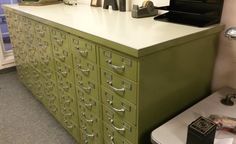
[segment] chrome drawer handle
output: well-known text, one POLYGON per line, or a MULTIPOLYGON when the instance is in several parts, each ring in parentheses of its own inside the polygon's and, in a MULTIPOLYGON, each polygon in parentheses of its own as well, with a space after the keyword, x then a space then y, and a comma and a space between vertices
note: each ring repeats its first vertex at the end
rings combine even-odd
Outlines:
POLYGON ((81 56, 86 57, 87 57, 88 53, 88 51, 86 50, 78 50, 78 52, 79 52, 81 56))
POLYGON ((81 82, 79 82, 80 87, 88 93, 92 92, 91 91, 91 87, 89 86, 86 87, 82 85, 85 85, 81 82))
POLYGON ((79 70, 85 74, 88 75, 90 71, 90 69, 83 69, 81 65, 78 65, 79 70))
POLYGON ((113 107, 113 102, 111 100, 107 100, 108 103, 114 111, 119 112, 125 112, 125 109, 123 108, 120 109, 113 107))
POLYGON ((62 71, 61 74, 65 77, 66 77, 68 73, 66 71, 62 71))
POLYGON ((41 31, 39 32, 38 32, 41 37, 44 37, 45 36, 45 32, 41 31))
POLYGON ((90 103, 86 103, 84 104, 87 108, 91 109, 93 105, 90 103))
POLYGON ((125 66, 124 65, 120 66, 119 66, 112 64, 112 60, 110 59, 105 61, 108 63, 108 67, 109 66, 113 69, 119 72, 123 72, 125 68, 125 66))
POLYGON ((124 127, 120 128, 116 127, 114 124, 114 120, 112 118, 110 121, 112 126, 116 131, 121 132, 125 132, 125 128, 124 127))
POLYGON ((73 124, 69 125, 67 120, 64 120, 64 124, 65 123, 67 128, 70 129, 72 129, 74 127, 73 124))
POLYGON ((107 81, 107 83, 112 90, 116 92, 122 92, 124 95, 125 90, 124 86, 123 88, 118 88, 114 87, 111 81, 107 81))
POLYGON ((89 137, 94 138, 94 136, 96 135, 92 134, 85 133, 86 137, 89 137))
POLYGON ((54 106, 50 105, 49 108, 54 112, 58 111, 57 110, 56 106, 54 106))

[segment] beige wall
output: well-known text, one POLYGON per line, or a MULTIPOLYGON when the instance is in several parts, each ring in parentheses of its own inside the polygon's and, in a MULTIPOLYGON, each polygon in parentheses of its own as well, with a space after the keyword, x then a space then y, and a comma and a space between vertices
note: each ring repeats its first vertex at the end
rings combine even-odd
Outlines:
MULTIPOLYGON (((223 32, 220 37, 218 55, 216 61, 215 70, 213 80, 212 89, 215 90, 220 88, 224 86, 229 86, 235 88, 236 88, 236 40, 229 40, 225 38, 223 32)), ((230 27, 235 26, 236 28, 236 0, 225 0, 224 6, 223 10, 221 23, 226 25, 226 29, 230 27)))

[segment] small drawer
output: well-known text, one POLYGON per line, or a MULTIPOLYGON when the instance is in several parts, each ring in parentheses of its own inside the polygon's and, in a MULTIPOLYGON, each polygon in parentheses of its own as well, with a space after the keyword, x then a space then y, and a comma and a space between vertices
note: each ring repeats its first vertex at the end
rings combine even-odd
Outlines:
POLYGON ((64 91, 70 94, 71 95, 75 95, 75 90, 74 81, 69 80, 71 79, 66 79, 62 76, 60 75, 62 74, 56 73, 57 79, 57 83, 59 87, 63 89, 63 91, 64 91))
POLYGON ((54 57, 59 61, 63 63, 65 63, 69 65, 69 66, 73 66, 72 60, 72 56, 70 52, 69 51, 65 49, 61 49, 61 48, 54 45, 52 45, 54 57))
POLYGON ((52 28, 51 31, 51 38, 53 45, 62 49, 68 50, 69 53, 70 51, 68 39, 68 34, 66 32, 56 29, 52 28))
POLYGON ((120 119, 130 122, 132 124, 136 125, 136 106, 132 104, 124 99, 121 98, 117 96, 112 92, 104 88, 102 90, 102 98, 103 104, 107 106, 114 112, 115 112, 120 119))
POLYGON ((50 34, 49 27, 41 23, 35 22, 35 33, 38 38, 41 38, 45 40, 50 41, 50 34))
POLYGON ((105 144, 131 144, 128 140, 119 135, 115 130, 116 129, 111 128, 108 124, 104 123, 104 129, 103 127, 104 133, 104 138, 105 144))
POLYGON ((122 136, 123 136, 130 141, 134 143, 135 143, 136 139, 137 129, 136 127, 121 120, 112 116, 105 114, 103 116, 104 123, 105 122, 111 127, 118 133, 122 136))
POLYGON ((102 135, 101 131, 96 131, 88 132, 85 130, 81 129, 81 142, 84 144, 102 144, 102 135))
POLYGON ((78 115, 76 110, 72 110, 71 108, 62 108, 61 106, 61 110, 62 118, 65 120, 71 121, 75 123, 78 123, 78 115))
POLYGON ((76 97, 75 95, 71 95, 65 92, 62 88, 58 88, 58 93, 60 97, 60 101, 62 109, 63 108, 70 108, 77 111, 77 102, 76 97))
POLYGON ((137 81, 138 61, 128 56, 121 54, 115 52, 107 49, 101 48, 100 49, 100 64, 105 67, 119 75, 124 76, 134 81, 137 81))
POLYGON ((77 73, 75 77, 76 78, 75 81, 76 86, 80 88, 84 92, 89 95, 93 97, 96 97, 98 94, 98 87, 96 81, 88 79, 85 77, 77 73))
POLYGON ((50 79, 45 78, 47 79, 44 80, 45 94, 49 94, 52 93, 57 94, 57 89, 56 82, 50 79))
POLYGON ((79 121, 80 127, 81 129, 88 130, 88 132, 91 132, 91 130, 99 131, 101 128, 101 120, 99 118, 95 117, 93 118, 93 122, 89 121, 86 121, 88 120, 82 117, 80 117, 79 121))
POLYGON ((55 104, 55 102, 53 103, 48 103, 47 106, 48 110, 58 119, 61 119, 60 108, 59 110, 59 105, 55 104))
POLYGON ((63 119, 63 125, 66 130, 76 139, 78 139, 79 135, 78 134, 78 125, 72 121, 65 119, 63 119))
POLYGON ((45 78, 49 80, 56 81, 56 75, 53 69, 49 67, 47 67, 47 66, 42 64, 41 69, 42 74, 45 78))
POLYGON ((134 104, 136 104, 137 96, 137 87, 136 83, 132 82, 132 81, 121 78, 111 72, 107 71, 108 70, 101 69, 101 75, 102 85, 115 93, 119 96, 126 99, 134 104))
POLYGON ((88 112, 86 108, 79 104, 78 106, 78 110, 79 118, 84 120, 86 122, 92 124, 93 123, 97 123, 98 120, 99 122, 99 117, 100 119, 99 115, 96 115, 92 113, 88 112))
MULTIPOLYGON (((88 95, 85 91, 80 88, 81 87, 76 86, 76 92, 78 100, 80 96, 81 97, 88 96, 88 95)), ((91 97, 97 100, 99 100, 98 95, 89 95, 89 97, 91 97)))
POLYGON ((100 113, 100 103, 99 105, 98 101, 95 100, 90 97, 89 98, 87 94, 85 97, 85 94, 84 96, 80 96, 78 99, 78 100, 81 106, 82 104, 87 110, 88 111, 97 115, 101 114, 100 113))
POLYGON ((75 57, 74 66, 75 72, 78 73, 83 76, 87 78, 97 82, 98 80, 98 73, 97 66, 93 63, 81 58, 77 57, 76 59, 75 57))
POLYGON ((67 80, 74 81, 73 69, 70 67, 69 67, 63 63, 59 62, 60 61, 55 60, 55 65, 57 73, 61 75, 62 78, 67 80))
POLYGON ((96 48, 95 44, 89 41, 75 36, 71 36, 71 44, 74 56, 76 57, 74 58, 78 57, 81 57, 91 61, 95 63, 96 63, 96 48))

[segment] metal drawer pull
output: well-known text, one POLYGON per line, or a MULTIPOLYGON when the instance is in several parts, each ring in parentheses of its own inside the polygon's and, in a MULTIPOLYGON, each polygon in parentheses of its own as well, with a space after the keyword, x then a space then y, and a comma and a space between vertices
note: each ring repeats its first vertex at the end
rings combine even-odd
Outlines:
POLYGON ((125 88, 124 87, 122 88, 118 88, 114 87, 111 81, 107 81, 107 83, 112 90, 116 92, 120 92, 124 93, 125 92, 125 88))
POLYGON ((56 112, 57 110, 56 106, 49 105, 51 106, 48 107, 52 110, 50 111, 56 112))
POLYGON ((88 104, 87 103, 83 104, 88 108, 91 109, 93 105, 90 103, 88 104))
POLYGON ((88 137, 94 138, 95 135, 94 134, 90 134, 87 133, 85 134, 87 138, 88 137))
POLYGON ((111 124, 114 129, 119 132, 125 132, 125 128, 120 128, 116 127, 113 123, 111 124))
POLYGON ((65 123, 67 128, 70 129, 74 128, 73 127, 73 124, 69 125, 67 120, 64 120, 64 124, 65 123))
POLYGON ((58 58, 62 61, 64 62, 66 57, 64 56, 59 56, 58 58))
POLYGON ((90 71, 90 69, 83 69, 81 65, 78 65, 79 70, 85 74, 88 75, 90 71))
POLYGON ((62 71, 61 74, 65 77, 66 77, 68 73, 66 71, 62 71))
POLYGON ((117 112, 125 112, 125 109, 123 108, 120 109, 113 107, 113 102, 111 100, 107 100, 107 101, 113 110, 117 112))
POLYGON ((106 60, 106 61, 111 68, 119 72, 123 72, 124 71, 125 67, 124 65, 120 66, 119 66, 112 64, 112 60, 110 59, 108 60, 106 60))
POLYGON ((88 51, 86 50, 78 50, 81 56, 86 57, 87 57, 88 53, 88 51))

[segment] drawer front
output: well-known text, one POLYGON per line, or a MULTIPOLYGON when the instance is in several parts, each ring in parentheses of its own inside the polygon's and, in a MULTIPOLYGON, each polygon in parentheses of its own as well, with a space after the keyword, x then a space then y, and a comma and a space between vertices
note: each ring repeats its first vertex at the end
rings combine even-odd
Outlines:
POLYGON ((93 117, 93 122, 89 121, 86 121, 88 120, 82 117, 81 116, 79 120, 80 128, 83 129, 84 129, 91 133, 93 131, 91 130, 98 131, 101 129, 101 120, 97 117, 93 117))
POLYGON ((100 131, 92 131, 91 133, 81 129, 81 143, 84 144, 102 144, 102 135, 100 131))
POLYGON ((115 130, 116 129, 114 129, 108 125, 109 124, 104 123, 104 129, 103 127, 104 133, 104 138, 105 144, 131 144, 128 140, 120 136, 115 130))
POLYGON ((130 141, 134 143, 135 143, 136 139, 136 135, 137 131, 136 127, 121 120, 117 118, 110 116, 106 114, 104 114, 103 117, 104 122, 106 123, 111 127, 118 133, 122 136, 129 140, 130 141))
POLYGON ((46 65, 42 65, 41 68, 42 75, 47 79, 54 81, 56 81, 56 75, 53 69, 48 68, 46 65))
POLYGON ((90 113, 94 113, 94 114, 99 116, 100 112, 100 103, 97 103, 99 102, 95 100, 90 97, 86 96, 82 96, 84 97, 79 97, 78 102, 79 100, 79 104, 86 108, 86 110, 90 112, 90 113))
POLYGON ((74 82, 69 79, 66 79, 62 76, 60 75, 62 74, 56 73, 57 78, 58 86, 63 89, 63 90, 71 95, 75 95, 75 89, 74 82))
MULTIPOLYGON (((78 97, 78 101, 80 96, 81 97, 88 96, 88 94, 83 90, 79 87, 77 85, 76 90, 76 92, 78 97)), ((90 98, 91 97, 94 99, 99 100, 98 97, 98 95, 89 95, 90 98)))
POLYGON ((109 49, 100 48, 100 64, 103 66, 119 75, 124 76, 134 81, 137 81, 137 76, 138 66, 137 61, 132 58, 122 54, 119 54, 113 51, 107 50, 109 49))
POLYGON ((73 69, 72 68, 68 66, 63 63, 59 62, 60 61, 55 60, 56 69, 57 73, 61 75, 63 79, 70 80, 70 81, 74 81, 73 69))
POLYGON ((102 90, 102 98, 103 104, 110 108, 114 113, 116 113, 119 118, 130 123, 134 125, 136 125, 136 106, 132 104, 124 99, 121 98, 117 96, 112 92, 104 88, 102 90))
POLYGON ((56 29, 52 28, 51 31, 51 38, 52 44, 61 49, 63 49, 69 52, 70 52, 69 44, 69 40, 68 35, 66 32, 56 29))
POLYGON ((101 69, 101 75, 102 85, 115 93, 119 96, 126 99, 134 104, 136 104, 137 96, 137 87, 136 83, 132 82, 132 81, 121 78, 111 72, 107 71, 108 70, 101 69))
POLYGON ((66 64, 72 67, 73 66, 72 61, 72 56, 69 50, 69 49, 62 48, 55 45, 52 45, 53 51, 53 52, 55 59, 56 59, 61 62, 66 64))
POLYGON ((71 44, 74 56, 75 56, 75 58, 79 57, 84 58, 93 62, 96 63, 96 45, 93 43, 87 40, 83 39, 80 38, 75 36, 71 36, 71 44))
POLYGON ((76 78, 75 80, 76 86, 80 88, 84 92, 89 95, 93 97, 96 97, 98 94, 98 88, 97 83, 93 80, 88 79, 77 73, 75 77, 76 78))
POLYGON ((72 121, 65 119, 63 119, 63 125, 65 129, 67 129, 68 132, 76 139, 78 139, 79 136, 78 131, 78 125, 72 121))
POLYGON ((61 107, 64 108, 71 108, 69 109, 75 110, 76 114, 77 112, 77 101, 75 95, 72 95, 66 92, 61 88, 59 86, 58 91, 60 97, 61 107))
POLYGON ((98 73, 97 66, 93 63, 81 58, 77 57, 75 59, 74 66, 75 72, 87 78, 97 82, 98 80, 98 73))
POLYGON ((46 78, 44 82, 45 90, 45 94, 55 93, 54 94, 56 95, 58 91, 57 90, 56 81, 54 81, 50 79, 48 79, 46 78))
POLYGON ((49 27, 41 23, 37 22, 35 24, 35 33, 37 37, 43 39, 47 41, 50 41, 50 32, 49 27))

